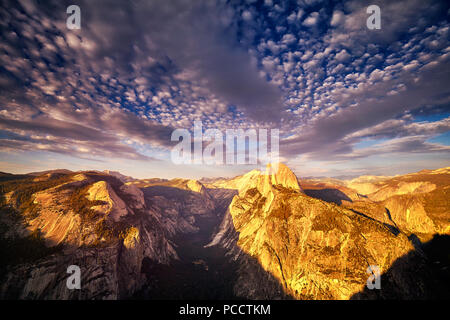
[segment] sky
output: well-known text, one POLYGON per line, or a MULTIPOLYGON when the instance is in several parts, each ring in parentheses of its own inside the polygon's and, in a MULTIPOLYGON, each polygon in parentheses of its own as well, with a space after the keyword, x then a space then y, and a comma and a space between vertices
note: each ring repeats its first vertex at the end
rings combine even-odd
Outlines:
POLYGON ((279 129, 280 158, 299 176, 325 176, 392 175, 450 166, 450 3, 444 0, 334 1, 310 0, 285 1, 269 0, 132 0, 128 1, 108 0, 71 1, 1 0, 0 12, 0 171, 18 173, 63 168, 74 170, 114 170, 138 178, 191 178, 233 176, 254 169, 252 165, 173 164, 170 155, 174 145, 170 135, 176 129, 193 130, 194 121, 202 121, 204 129, 279 129), (81 11, 81 28, 73 31, 67 27, 67 6, 77 4, 81 11), (380 7, 381 29, 368 29, 366 7, 374 4, 380 7))

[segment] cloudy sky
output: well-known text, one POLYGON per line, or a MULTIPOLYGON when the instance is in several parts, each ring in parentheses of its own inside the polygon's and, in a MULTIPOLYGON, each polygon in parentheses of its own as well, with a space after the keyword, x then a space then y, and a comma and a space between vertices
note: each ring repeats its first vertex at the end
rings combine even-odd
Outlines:
POLYGON ((278 128, 280 132, 280 150, 282 159, 300 176, 333 176, 371 174, 393 175, 450 165, 450 3, 444 0, 334 1, 308 0, 287 1, 269 0, 110 0, 62 1, 2 0, 0 11, 0 171, 19 173, 57 168, 115 170, 137 177, 178 177, 231 176, 250 170, 250 166, 175 165, 170 161, 171 133, 176 128, 192 129, 194 120, 202 120, 204 128, 230 129, 235 128, 278 128), (81 30, 68 30, 66 7, 75 3, 81 8, 81 30), (381 30, 368 30, 366 7, 375 3, 381 8, 381 30))

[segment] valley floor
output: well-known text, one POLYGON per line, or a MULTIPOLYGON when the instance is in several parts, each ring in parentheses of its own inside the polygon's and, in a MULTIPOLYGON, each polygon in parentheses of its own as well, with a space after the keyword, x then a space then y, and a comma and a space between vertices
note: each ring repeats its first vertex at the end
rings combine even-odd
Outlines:
POLYGON ((133 298, 140 299, 237 299, 233 293, 233 286, 236 276, 236 266, 230 262, 225 255, 225 249, 218 246, 208 247, 203 247, 210 242, 213 233, 215 229, 219 224, 221 218, 217 216, 212 217, 197 217, 196 226, 200 229, 197 233, 183 234, 179 236, 174 240, 180 260, 174 262, 170 265, 164 265, 155 263, 146 258, 143 262, 143 266, 142 271, 147 275, 147 284, 133 298))

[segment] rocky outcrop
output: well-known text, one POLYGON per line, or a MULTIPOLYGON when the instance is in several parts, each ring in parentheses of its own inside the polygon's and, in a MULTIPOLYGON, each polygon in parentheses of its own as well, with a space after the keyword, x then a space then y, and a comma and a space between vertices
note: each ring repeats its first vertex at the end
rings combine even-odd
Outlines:
POLYGON ((450 171, 449 167, 435 170, 425 170, 415 173, 395 177, 375 176, 365 176, 351 180, 351 182, 302 180, 302 185, 307 195, 329 202, 333 202, 360 213, 392 227, 409 236, 417 237, 424 242, 429 241, 435 234, 450 235, 450 223, 448 217, 450 202, 449 197, 450 171))
MULTIPOLYGON (((407 237, 401 235, 397 237, 382 225, 364 218, 353 212, 343 210, 334 205, 325 203, 302 194, 276 193, 274 205, 267 213, 260 212, 265 199, 256 189, 250 189, 244 197, 236 197, 231 204, 229 214, 224 223, 224 227, 212 243, 220 243, 229 249, 235 260, 243 257, 241 269, 249 271, 249 257, 255 258, 265 271, 273 275, 282 285, 284 292, 298 299, 346 299, 363 288, 367 279, 366 268, 370 265, 378 265, 382 268, 388 268, 393 261, 413 248, 407 237), (235 235, 231 229, 235 229, 239 235, 238 239, 229 236, 235 235)), ((282 298, 279 292, 266 292, 267 296, 260 296, 257 292, 265 292, 264 283, 258 282, 250 283, 242 277, 235 287, 240 296, 254 298, 282 298)), ((255 281, 260 277, 254 276, 255 281)))
MULTIPOLYGON (((49 247, 59 245, 59 250, 51 255, 29 263, 9 266, 0 286, 0 298, 37 299, 117 299, 129 297, 145 283, 145 275, 141 273, 141 266, 144 258, 163 264, 168 264, 178 257, 159 214, 152 208, 147 208, 142 192, 134 186, 127 186, 118 180, 108 175, 83 173, 70 176, 62 183, 39 191, 31 195, 36 209, 34 215, 24 214, 26 232, 30 233, 37 232, 42 235, 49 247), (66 287, 67 269, 71 265, 78 265, 81 270, 82 290, 70 290, 66 287)), ((24 234, 9 234, 9 241, 19 240, 24 234)), ((34 181, 28 188, 33 188, 34 181)), ((19 213, 24 208, 17 208, 19 213)))
POLYGON ((102 171, 108 175, 113 176, 117 178, 124 183, 127 183, 132 181, 136 181, 137 180, 132 177, 123 175, 119 172, 115 171, 106 170, 102 171))
POLYGON ((393 196, 400 195, 410 195, 414 194, 427 193, 432 191, 436 189, 436 185, 428 181, 405 182, 401 181, 401 182, 394 184, 396 185, 391 185, 387 184, 376 191, 377 192, 370 193, 370 199, 377 201, 383 201, 393 196))
POLYGON ((229 180, 218 180, 210 185, 214 188, 233 189, 237 190, 241 193, 245 193, 249 189, 256 188, 263 194, 269 193, 274 187, 279 186, 301 192, 302 191, 297 178, 293 172, 285 165, 281 163, 267 164, 265 171, 253 170, 241 176, 239 176, 229 180))
MULTIPOLYGON (((277 187, 273 183, 270 188, 256 183, 241 189, 239 195, 235 196, 219 229, 209 245, 218 245, 227 249, 229 257, 239 263, 239 275, 234 292, 241 297, 255 299, 271 299, 291 297, 298 299, 349 299, 364 289, 369 275, 366 272, 369 265, 376 265, 383 272, 389 270, 397 260, 408 254, 416 261, 423 266, 426 260, 414 246, 416 242, 409 238, 407 233, 399 232, 394 221, 398 221, 402 228, 400 220, 386 212, 384 206, 370 201, 368 207, 363 206, 366 202, 362 201, 359 208, 362 212, 332 203, 309 197, 294 188, 284 188, 282 184, 277 187), (274 281, 268 279, 268 274, 273 276, 281 286, 281 291, 274 281), (255 269, 255 261, 261 268, 255 269), (367 212, 367 208, 374 211, 367 212)), ((398 298, 408 298, 412 286, 427 287, 428 279, 418 276, 413 280, 410 271, 403 273, 397 272, 395 277, 388 277, 384 285, 398 286, 398 298)), ((409 217, 411 223, 417 228, 426 228, 427 220, 420 217, 415 220, 409 217)), ((278 179, 267 179, 266 181, 277 183, 278 179)))
POLYGON ((350 188, 356 190, 361 194, 365 194, 363 195, 369 194, 375 192, 383 185, 382 182, 389 179, 393 177, 385 176, 371 176, 365 175, 367 176, 361 176, 357 178, 347 181, 345 181, 345 185, 350 188))
POLYGON ((120 190, 124 193, 128 195, 127 200, 127 205, 135 209, 143 209, 145 206, 145 200, 144 195, 141 189, 132 184, 125 184, 120 187, 120 190))
POLYGON ((200 193, 204 193, 207 192, 203 185, 198 181, 196 180, 191 180, 187 181, 187 188, 192 191, 200 193))
POLYGON ((448 215, 450 204, 450 192, 449 188, 450 180, 450 168, 443 168, 435 170, 425 170, 415 173, 389 178, 384 177, 380 180, 375 180, 376 187, 376 191, 367 194, 365 201, 369 206, 372 203, 382 207, 384 211, 388 213, 389 217, 399 230, 408 235, 414 235, 423 241, 427 241, 431 239, 434 234, 450 234, 448 215))
POLYGON ((250 181, 255 179, 255 177, 259 176, 261 173, 261 171, 256 169, 246 173, 243 175, 235 177, 231 179, 222 178, 218 179, 215 179, 211 182, 206 182, 207 187, 209 188, 228 189, 237 190, 243 186, 247 185, 250 181))
POLYGON ((103 181, 99 181, 90 186, 87 192, 87 199, 91 201, 99 201, 105 204, 97 205, 90 208, 104 215, 109 215, 114 221, 118 221, 124 216, 128 214, 126 203, 120 198, 119 198, 115 192, 107 182, 103 181))

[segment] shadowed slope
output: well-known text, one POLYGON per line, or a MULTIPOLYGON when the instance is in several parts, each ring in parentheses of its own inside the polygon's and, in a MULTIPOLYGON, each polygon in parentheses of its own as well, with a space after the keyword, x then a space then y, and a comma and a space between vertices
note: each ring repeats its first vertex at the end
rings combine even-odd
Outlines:
POLYGON ((409 252, 395 261, 390 268, 381 273, 381 288, 370 290, 366 287, 360 292, 353 295, 350 299, 450 299, 450 256, 449 252, 450 244, 450 236, 444 235, 435 235, 432 240, 423 244, 419 244, 415 250, 409 252))
MULTIPOLYGON (((282 298, 289 294, 298 299, 348 299, 361 290, 365 286, 368 276, 366 272, 368 265, 377 265, 383 270, 387 270, 400 258, 414 249, 417 241, 403 232, 399 232, 384 207, 376 208, 382 210, 382 216, 372 217, 373 212, 350 210, 338 205, 318 200, 281 185, 274 185, 261 188, 256 183, 254 188, 243 186, 239 193, 233 200, 219 230, 211 243, 226 248, 231 259, 239 262, 239 277, 235 289, 239 296, 254 298, 282 298), (253 270, 247 257, 252 257, 266 271, 273 275, 281 285, 284 292, 269 288, 253 270), (254 293, 266 292, 262 296, 254 293)), ((413 285, 413 279, 398 283, 399 298, 407 298, 409 287, 413 285)), ((361 200, 357 205, 361 210, 366 208, 361 200)))

